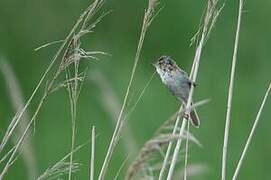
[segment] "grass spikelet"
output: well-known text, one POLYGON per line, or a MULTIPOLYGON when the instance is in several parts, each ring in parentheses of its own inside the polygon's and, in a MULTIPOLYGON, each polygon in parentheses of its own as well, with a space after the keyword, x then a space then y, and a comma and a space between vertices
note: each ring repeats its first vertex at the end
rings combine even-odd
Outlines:
POLYGON ((68 154, 58 161, 52 166, 46 169, 37 179, 38 180, 54 179, 58 179, 62 176, 70 173, 70 167, 72 167, 72 173, 73 173, 79 170, 80 164, 75 162, 71 163, 73 164, 71 166, 69 161, 70 160, 68 160, 71 155, 71 154, 76 152, 82 148, 89 143, 85 143, 81 145, 80 145, 74 149, 73 148, 73 152, 68 153, 68 154))
POLYGON ((169 143, 169 142, 177 139, 181 137, 177 136, 171 136, 171 134, 167 134, 165 135, 161 135, 153 138, 146 142, 143 146, 139 153, 138 157, 134 160, 133 164, 129 167, 128 172, 127 170, 126 180, 131 180, 144 166, 156 152, 160 152, 163 146, 169 143))

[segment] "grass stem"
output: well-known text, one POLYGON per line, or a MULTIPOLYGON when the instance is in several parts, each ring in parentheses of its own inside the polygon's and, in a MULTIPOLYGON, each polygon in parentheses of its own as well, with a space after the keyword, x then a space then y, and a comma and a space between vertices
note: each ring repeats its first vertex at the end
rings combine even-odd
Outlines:
POLYGON ((238 48, 239 40, 240 28, 241 22, 241 18, 243 6, 243 0, 239 0, 239 6, 238 17, 236 33, 234 46, 234 50, 232 59, 232 63, 230 79, 230 83, 228 91, 228 96, 227 109, 225 126, 224 135, 223 151, 222 158, 222 165, 221 180, 226 180, 226 170, 227 160, 228 140, 230 127, 231 117, 232 101, 234 84, 235 74, 235 69, 236 65, 238 48))
POLYGON ((95 163, 94 165, 95 159, 95 135, 96 137, 95 133, 96 134, 95 130, 95 126, 92 127, 91 140, 91 152, 90 167, 90 178, 88 179, 93 180, 94 180, 94 167, 95 163))
POLYGON ((129 96, 131 87, 134 79, 135 71, 136 71, 141 52, 143 45, 143 44, 147 30, 151 23, 153 19, 154 15, 154 9, 156 5, 156 0, 149 0, 149 5, 147 10, 145 13, 143 23, 136 53, 134 63, 130 77, 130 78, 126 91, 121 109, 121 110, 118 117, 117 123, 110 142, 104 161, 101 169, 100 172, 98 180, 104 180, 107 169, 109 165, 109 163, 112 157, 113 152, 117 143, 119 139, 122 128, 124 121, 123 114, 127 104, 128 96, 129 96))
POLYGON ((255 120, 252 128, 249 135, 244 148, 242 152, 241 156, 239 160, 233 176, 232 180, 236 180, 239 174, 240 170, 241 167, 244 160, 244 158, 247 152, 248 148, 251 143, 252 138, 255 133, 256 128, 257 126, 264 107, 269 94, 270 94, 271 88, 271 83, 270 83, 268 88, 263 99, 260 107, 255 120))

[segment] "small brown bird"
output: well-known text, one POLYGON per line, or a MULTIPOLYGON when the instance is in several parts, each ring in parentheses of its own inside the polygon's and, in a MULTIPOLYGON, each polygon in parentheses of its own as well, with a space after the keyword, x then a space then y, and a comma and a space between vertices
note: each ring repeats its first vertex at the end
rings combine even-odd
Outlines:
MULTIPOLYGON (((195 85, 190 79, 185 71, 178 67, 174 60, 167 56, 162 56, 153 64, 163 83, 167 86, 170 91, 178 100, 184 104, 186 104, 188 100, 190 89, 192 85, 195 85)), ((197 114, 195 109, 193 109, 190 114, 191 121, 194 126, 199 127, 200 123, 200 121, 197 114)))

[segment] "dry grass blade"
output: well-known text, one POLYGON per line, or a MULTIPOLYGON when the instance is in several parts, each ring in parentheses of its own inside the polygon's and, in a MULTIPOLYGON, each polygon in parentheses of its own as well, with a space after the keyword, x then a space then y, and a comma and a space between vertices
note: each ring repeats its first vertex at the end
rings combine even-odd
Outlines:
MULTIPOLYGON (((101 104, 110 116, 113 122, 113 125, 115 125, 118 117, 118 113, 119 113, 121 109, 121 105, 119 100, 115 92, 112 88, 110 83, 106 78, 100 71, 91 69, 88 76, 92 83, 93 82, 98 87, 100 92, 101 92, 101 96, 98 98, 101 102, 101 104)), ((127 125, 123 130, 123 139, 126 152, 130 152, 135 151, 138 147, 136 146, 136 142, 131 132, 132 132, 130 128, 127 125)))
POLYGON ((235 73, 235 69, 236 65, 238 48, 239 40, 240 28, 241 22, 241 18, 243 6, 243 0, 239 0, 239 5, 238 18, 236 32, 235 38, 234 49, 232 60, 231 74, 230 78, 230 82, 228 91, 228 95, 227 110, 225 126, 224 137, 223 149, 222 160, 221 180, 226 180, 226 171, 227 159, 228 139, 230 126, 231 116, 232 102, 234 83, 235 73))
MULTIPOLYGON (((165 157, 164 158, 162 167, 159 174, 159 180, 162 180, 167 166, 170 158, 170 155, 173 144, 173 142, 170 142, 168 145, 165 157)), ((178 127, 179 125, 180 117, 181 117, 183 116, 179 114, 184 111, 182 111, 182 106, 181 106, 178 112, 179 113, 175 113, 172 119, 175 119, 177 117, 174 128, 173 129, 172 133, 173 135, 177 134, 178 127)))
MULTIPOLYGON (((73 157, 73 152, 72 154, 75 144, 75 134, 76 126, 77 106, 77 102, 80 91, 79 93, 78 89, 79 91, 78 77, 80 57, 74 56, 73 54, 69 55, 65 54, 64 56, 66 57, 70 56, 75 57, 75 59, 71 58, 71 62, 72 61, 74 65, 75 66, 70 68, 74 68, 74 74, 71 73, 68 65, 66 68, 66 80, 68 80, 74 77, 75 81, 74 79, 73 83, 68 83, 67 90, 68 90, 70 105, 70 109, 72 125, 71 150, 70 161, 69 176, 69 180, 71 180, 72 173, 73 157)), ((69 47, 68 46, 69 50, 75 53, 79 49, 80 43, 78 39, 73 38, 69 47)), ((69 53, 69 52, 70 51, 66 52, 69 53)))
POLYGON ((269 94, 270 94, 271 88, 271 83, 270 83, 268 88, 263 99, 260 107, 255 120, 252 128, 249 135, 244 148, 242 152, 241 156, 239 160, 233 177, 232 180, 236 180, 239 174, 241 166, 244 160, 244 158, 247 152, 248 148, 251 143, 252 138, 254 134, 258 123, 264 107, 269 94))
POLYGON ((138 104, 142 98, 145 92, 149 86, 156 72, 154 72, 151 76, 147 83, 146 84, 142 89, 136 101, 129 111, 127 113, 124 119, 125 119, 125 120, 129 118, 136 108, 138 104))
POLYGON ((55 93, 53 92, 57 91, 62 88, 66 88, 70 85, 76 81, 77 81, 81 83, 83 82, 85 77, 84 76, 86 75, 81 73, 77 78, 71 78, 62 82, 63 83, 60 83, 49 92, 51 93, 55 93))
MULTIPOLYGON (((142 169, 143 169, 146 164, 150 164, 149 160, 153 159, 151 157, 156 153, 154 152, 158 152, 164 156, 164 154, 162 151, 162 147, 172 143, 176 140, 180 138, 184 138, 188 137, 188 139, 199 146, 202 146, 198 140, 190 133, 186 132, 185 131, 183 135, 173 135, 172 137, 172 134, 167 132, 170 125, 174 123, 174 119, 176 120, 177 113, 174 113, 168 120, 164 122, 161 126, 155 133, 153 138, 152 138, 144 144, 139 153, 137 157, 130 166, 126 174, 126 179, 131 179, 142 169), (165 143, 165 140, 169 140, 167 141, 165 143), (185 134, 188 133, 188 135, 185 134)), ((196 103, 194 104, 197 106, 204 104, 203 101, 202 102, 196 103)), ((158 169, 161 170, 161 168, 165 168, 163 163, 163 166, 158 169)), ((168 155, 168 160, 170 155, 170 154, 166 154, 166 156, 168 155)), ((165 166, 169 165, 167 163, 165 166)), ((177 127, 176 132, 178 129, 177 127)))
POLYGON ((90 173, 89 178, 90 180, 94 180, 94 167, 95 163, 94 165, 95 159, 95 136, 96 138, 95 133, 96 135, 95 130, 95 126, 92 127, 91 140, 91 151, 90 166, 90 171, 89 175, 90 173))
MULTIPOLYGON (((182 130, 178 128, 179 124, 179 122, 181 118, 185 112, 183 111, 185 111, 181 106, 178 112, 172 115, 173 116, 161 126, 156 133, 157 134, 161 133, 161 131, 167 127, 175 122, 175 124, 172 131, 172 134, 176 134, 178 130, 180 131, 182 130)), ((164 158, 163 164, 159 174, 159 180, 162 180, 168 163, 169 161, 171 150, 172 150, 173 142, 170 142, 168 145, 165 157, 164 158)), ((209 102, 211 100, 207 99, 205 100, 204 100, 194 103, 192 107, 191 108, 193 109, 197 107, 205 104, 209 102)))
MULTIPOLYGON (((51 61, 51 62, 43 74, 37 85, 34 89, 31 95, 21 110, 17 112, 13 118, 4 136, 0 145, 0 153, 1 153, 14 131, 14 130, 20 121, 23 115, 32 101, 38 91, 45 80, 47 76, 56 62, 59 57, 67 44, 86 15, 92 6, 90 5, 81 15, 78 19, 68 35, 65 39, 61 46, 51 61)), ((36 110, 36 112, 38 112, 43 103, 47 96, 47 94, 45 94, 42 98, 40 102, 40 104, 36 110)), ((55 75, 52 81, 54 82, 55 81, 58 74, 56 72, 55 75)), ((37 113, 35 113, 32 119, 34 120, 37 113)), ((25 130, 28 131, 28 130, 29 129, 25 130)))
MULTIPOLYGON (((170 117, 156 130, 155 135, 158 135, 163 133, 163 131, 168 129, 173 130, 175 126, 174 123, 176 122, 177 118, 178 115, 182 116, 183 112, 184 114, 184 109, 179 109, 179 111, 171 115, 171 117, 170 117)), ((197 108, 206 104, 211 101, 209 100, 211 99, 205 99, 197 102, 193 102, 195 103, 191 106, 192 109, 197 108)), ((176 128, 178 128, 177 126, 176 128)))
POLYGON ((110 161, 114 150, 117 143, 119 139, 123 124, 123 114, 126 107, 127 102, 129 94, 130 94, 130 89, 134 79, 135 71, 136 71, 142 48, 146 33, 155 15, 155 9, 157 2, 157 0, 149 0, 149 5, 147 10, 145 13, 142 28, 140 37, 135 57, 134 63, 131 74, 130 79, 128 84, 123 102, 120 113, 119 114, 116 126, 109 145, 103 164, 99 175, 99 180, 103 180, 105 177, 106 172, 110 161))
MULTIPOLYGON (((183 175, 184 179, 185 180, 187 180, 187 171, 188 159, 188 155, 189 143, 188 134, 186 137, 185 155, 185 159, 184 170, 184 177, 183 175)), ((190 127, 190 123, 187 123, 187 132, 189 132, 190 127)))
MULTIPOLYGON (((64 175, 69 173, 70 169, 70 163, 68 162, 60 162, 56 164, 56 165, 49 169, 47 169, 45 173, 36 180, 42 180, 55 179, 59 179, 59 177, 64 176, 64 175)), ((78 163, 73 162, 72 167, 72 172, 74 173, 79 170, 79 168, 80 164, 78 163)))
POLYGON ((59 40, 51 42, 50 42, 42 45, 34 49, 34 51, 38 51, 43 48, 56 44, 64 42, 64 40, 59 40))
MULTIPOLYGON (((70 158, 71 153, 71 152, 65 156, 61 159, 55 164, 51 167, 45 170, 45 172, 40 175, 37 179, 38 180, 56 179, 59 179, 59 177, 65 175, 69 173, 70 168, 70 164, 68 161, 69 156, 70 158)), ((75 172, 79 170, 80 163, 73 163, 72 166, 72 172, 75 172)), ((74 153, 81 149, 83 147, 89 143, 87 142, 75 148, 72 153, 74 153)))
MULTIPOLYGON (((180 128, 178 128, 179 122, 181 117, 183 116, 184 110, 181 106, 178 112, 174 113, 169 119, 170 120, 165 121, 165 123, 159 128, 155 134, 159 134, 163 132, 163 129, 173 129, 172 132, 172 134, 176 134, 178 130, 179 132, 180 130, 180 128), (175 124, 173 128, 171 128, 171 124, 174 124, 175 121, 175 124)), ((171 150, 172 150, 173 142, 169 142, 167 149, 162 166, 162 167, 159 174, 159 180, 162 180, 163 177, 167 166, 169 162, 171 150)), ((207 99, 205 100, 204 100, 194 103, 192 107, 191 108, 193 109, 199 106, 201 106, 209 102, 211 100, 207 99)), ((192 138, 194 136, 188 132, 190 137, 192 138)), ((201 146, 203 146, 199 143, 201 142, 197 142, 198 145, 201 146)), ((195 141, 197 141, 196 138, 195 139, 194 137, 195 141)))
POLYGON ((146 142, 140 151, 139 154, 132 164, 129 168, 126 175, 126 180, 131 180, 144 166, 147 162, 155 153, 156 152, 160 152, 163 146, 167 145, 170 142, 181 138, 185 138, 185 136, 181 136, 177 135, 172 136, 171 134, 162 134, 160 135, 155 137, 146 142))
POLYGON ((117 180, 119 176, 121 171, 124 167, 126 162, 128 161, 129 157, 129 155, 127 155, 127 156, 123 162, 122 163, 114 178, 114 180, 117 180))
MULTIPOLYGON (((24 101, 21 89, 17 79, 12 69, 9 64, 5 59, 0 57, 0 69, 4 75, 5 81, 7 85, 7 89, 9 93, 12 105, 15 112, 20 110, 19 109, 24 105, 24 101)), ((19 150, 22 155, 28 174, 29 179, 31 179, 36 178, 37 174, 37 165, 35 157, 35 155, 32 142, 32 139, 29 135, 28 137, 24 142, 24 144, 19 150)), ((15 145, 18 139, 18 135, 22 134, 29 121, 29 117, 27 113, 25 113, 25 114, 22 118, 21 122, 18 125, 18 127, 16 131, 16 135, 15 133, 12 138, 15 145)))
POLYGON ((72 83, 68 83, 67 88, 69 96, 70 105, 70 109, 72 125, 71 149, 70 161, 69 180, 73 179, 72 178, 73 151, 75 144, 76 119, 77 115, 77 103, 83 81, 78 81, 80 63, 82 58, 95 58, 93 55, 102 53, 100 51, 86 52, 81 46, 80 40, 83 35, 93 32, 93 30, 96 26, 107 13, 102 15, 97 18, 97 20, 90 24, 90 21, 100 8, 103 4, 104 0, 95 0, 83 21, 82 25, 77 34, 76 33, 70 41, 66 51, 64 54, 61 64, 61 69, 65 69, 66 75, 66 81, 73 79, 72 83))
MULTIPOLYGON (((217 0, 209 0, 208 3, 206 11, 200 40, 196 48, 196 51, 193 64, 191 69, 190 78, 192 82, 196 82, 199 66, 201 55, 202 50, 208 34, 213 26, 212 21, 213 23, 218 16, 216 13, 218 11, 217 8, 217 0)), ((176 164, 178 158, 178 154, 180 150, 182 139, 178 139, 176 146, 174 150, 172 161, 170 167, 167 178, 167 180, 171 180, 173 175, 176 164)), ((190 114, 192 98, 194 90, 194 86, 192 86, 190 90, 189 96, 185 109, 185 114, 190 114)), ((188 119, 183 118, 181 128, 179 134, 182 134, 184 131, 186 126, 187 120, 188 119)), ((176 125, 178 125, 177 122, 176 125)))
POLYGON ((14 151, 15 147, 11 148, 8 152, 7 151, 3 157, 1 157, 0 164, 4 162, 12 153, 14 151))
MULTIPOLYGON (((79 26, 83 21, 85 25, 86 24, 90 18, 89 13, 90 15, 89 11, 92 10, 96 12, 97 10, 93 4, 92 4, 83 13, 76 22, 74 26, 62 45, 57 52, 48 68, 46 70, 38 84, 33 93, 21 111, 19 111, 13 119, 4 137, 0 147, 0 153, 4 147, 12 134, 17 125, 21 119, 27 108, 34 97, 39 88, 45 79, 58 58, 63 51, 64 51, 64 55, 59 66, 52 76, 52 79, 49 79, 44 93, 40 100, 34 113, 21 136, 19 138, 17 144, 13 147, 15 147, 9 159, 4 167, 4 168, 0 175, 0 179, 3 179, 3 177, 7 172, 13 161, 14 163, 14 159, 18 150, 26 136, 29 130, 36 119, 39 112, 45 101, 50 93, 54 88, 56 81, 59 76, 63 71, 62 67, 63 63, 66 59, 67 52, 69 53, 71 49, 72 42, 78 38, 82 37, 81 36, 80 32, 83 30, 82 27, 79 30, 79 35, 75 37, 76 32, 79 26), (67 50, 63 48, 67 46, 67 50), (88 19, 87 21, 85 20, 88 19)), ((97 22, 95 22, 91 24, 91 28, 95 26, 97 22)), ((100 3, 97 8, 99 9, 100 7, 100 3)), ((89 29, 86 31, 90 31, 93 29, 89 29)), ((75 78, 76 80, 77 82, 77 78, 75 78)), ((64 67, 67 68, 68 66, 64 67)))

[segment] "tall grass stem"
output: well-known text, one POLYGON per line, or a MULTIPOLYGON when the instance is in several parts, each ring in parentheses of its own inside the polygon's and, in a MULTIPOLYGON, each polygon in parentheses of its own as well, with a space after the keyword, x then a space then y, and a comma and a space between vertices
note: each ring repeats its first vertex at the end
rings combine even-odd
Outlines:
POLYGON ((263 99, 260 107, 255 120, 252 128, 249 135, 244 148, 242 152, 241 156, 239 160, 233 176, 232 180, 236 180, 239 174, 241 166, 242 166, 245 156, 247 153, 248 148, 251 143, 251 141, 255 133, 255 131, 259 121, 261 115, 267 99, 269 94, 270 94, 271 88, 271 83, 270 83, 268 88, 263 99))
POLYGON ((228 96, 227 109, 225 126, 223 148, 222 159, 221 180, 226 180, 227 157, 228 145, 229 132, 230 128, 231 117, 232 103, 233 91, 234 87, 235 73, 237 57, 240 30, 242 13, 243 5, 243 0, 239 0, 239 4, 238 17, 236 32, 235 38, 234 49, 232 60, 232 65, 231 69, 230 82, 228 92, 228 96))
POLYGON ((126 91, 121 109, 121 110, 118 117, 117 123, 110 142, 104 161, 101 169, 100 172, 98 180, 104 180, 109 164, 110 161, 112 157, 113 152, 118 141, 122 128, 124 122, 123 115, 125 109, 132 84, 134 79, 135 71, 136 71, 141 52, 143 45, 143 44, 147 30, 151 23, 153 19, 155 4, 156 6, 156 0, 149 0, 149 5, 147 10, 145 13, 142 27, 140 37, 138 44, 136 53, 134 63, 130 77, 130 78, 126 91))

